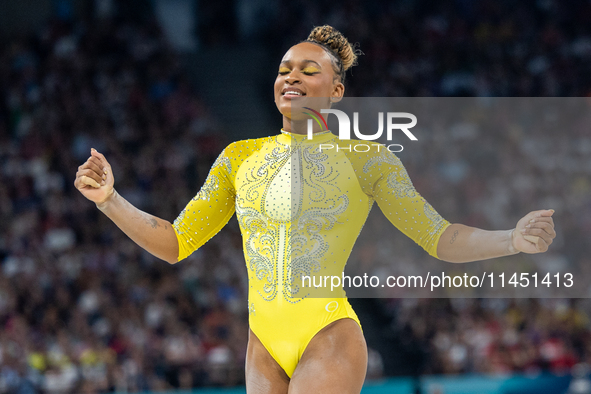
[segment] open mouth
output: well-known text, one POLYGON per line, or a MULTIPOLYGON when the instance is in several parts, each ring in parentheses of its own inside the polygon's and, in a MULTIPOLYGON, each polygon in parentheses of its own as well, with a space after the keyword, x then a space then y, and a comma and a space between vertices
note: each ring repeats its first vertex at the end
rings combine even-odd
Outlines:
POLYGON ((301 97, 307 95, 299 89, 287 88, 282 91, 282 95, 287 98, 294 98, 301 97))

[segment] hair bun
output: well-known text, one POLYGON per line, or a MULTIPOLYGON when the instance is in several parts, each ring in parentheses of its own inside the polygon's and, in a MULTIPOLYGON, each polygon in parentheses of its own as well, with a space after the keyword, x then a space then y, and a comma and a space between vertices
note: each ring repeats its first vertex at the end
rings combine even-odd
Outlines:
POLYGON ((348 40, 337 30, 331 26, 327 25, 315 27, 308 36, 307 41, 315 42, 324 46, 331 50, 334 54, 340 58, 343 66, 343 71, 345 71, 357 64, 357 58, 361 51, 350 44, 348 40))

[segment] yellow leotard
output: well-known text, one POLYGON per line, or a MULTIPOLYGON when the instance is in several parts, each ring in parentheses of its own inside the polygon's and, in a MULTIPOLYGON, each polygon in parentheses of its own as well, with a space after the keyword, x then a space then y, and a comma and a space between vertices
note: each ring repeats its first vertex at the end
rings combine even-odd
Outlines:
POLYGON ((236 212, 243 238, 244 253, 249 277, 248 307, 250 328, 290 378, 308 343, 319 330, 338 319, 350 318, 360 323, 344 292, 328 298, 311 297, 301 285, 301 275, 340 275, 374 201, 393 224, 435 257, 440 235, 450 223, 443 219, 415 190, 400 160, 382 145, 372 145, 370 152, 363 152, 367 147, 356 146, 369 141, 340 140, 329 131, 315 134, 313 139, 283 131, 280 135, 235 142, 224 149, 212 167, 204 185, 179 215, 173 224, 179 243, 179 260, 184 259, 218 232, 236 212))

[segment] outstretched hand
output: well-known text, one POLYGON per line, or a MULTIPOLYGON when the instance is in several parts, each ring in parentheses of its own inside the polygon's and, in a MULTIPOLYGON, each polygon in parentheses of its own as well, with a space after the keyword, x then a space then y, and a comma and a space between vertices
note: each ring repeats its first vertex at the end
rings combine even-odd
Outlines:
POLYGON ((518 251, 531 254, 536 253, 541 253, 547 251, 549 246, 553 241, 556 236, 554 229, 554 223, 552 217, 554 210, 540 210, 531 212, 519 220, 512 235, 512 245, 518 251))
POLYGON ((91 155, 86 162, 79 167, 74 183, 75 187, 88 199, 94 202, 98 205, 104 202, 111 197, 114 191, 114 178, 111 167, 105 157, 93 148, 91 151, 91 155))

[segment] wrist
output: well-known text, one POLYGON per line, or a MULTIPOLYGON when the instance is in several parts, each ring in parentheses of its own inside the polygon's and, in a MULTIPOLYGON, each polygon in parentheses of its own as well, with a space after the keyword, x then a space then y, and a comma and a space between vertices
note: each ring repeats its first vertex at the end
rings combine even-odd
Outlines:
POLYGON ((105 199, 100 202, 96 202, 96 205, 99 210, 104 211, 112 200, 114 199, 116 194, 117 194, 115 189, 113 188, 109 194, 107 195, 105 199))
POLYGON ((514 245, 514 241, 515 229, 513 229, 508 232, 509 243, 508 241, 508 251, 510 255, 516 254, 520 251, 516 249, 514 245))

